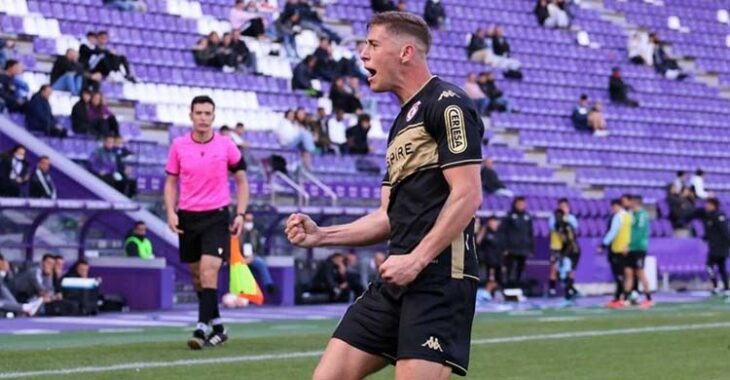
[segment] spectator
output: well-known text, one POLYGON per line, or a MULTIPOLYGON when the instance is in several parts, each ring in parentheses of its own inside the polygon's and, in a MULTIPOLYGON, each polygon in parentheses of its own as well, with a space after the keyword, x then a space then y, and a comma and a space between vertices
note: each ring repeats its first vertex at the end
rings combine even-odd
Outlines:
POLYGON ((367 136, 371 126, 371 117, 367 114, 363 113, 358 116, 358 120, 356 125, 347 129, 346 131, 347 145, 347 151, 349 154, 364 155, 371 153, 371 148, 368 143, 367 136))
POLYGON ((358 257, 356 253, 350 252, 345 257, 346 274, 347 282, 351 287, 354 297, 357 298, 364 292, 365 288, 362 280, 361 269, 358 264, 358 257))
POLYGON ((321 106, 317 108, 316 115, 312 115, 310 119, 309 126, 310 131, 312 132, 315 145, 320 152, 324 154, 335 153, 329 138, 328 121, 332 118, 327 115, 325 109, 321 106))
POLYGON ((14 49, 15 45, 14 41, 8 39, 4 39, 0 38, 0 67, 4 67, 8 58, 8 50, 10 49, 14 49))
POLYGON ((332 116, 327 123, 328 139, 333 145, 338 154, 346 153, 347 149, 347 124, 345 118, 345 111, 340 108, 336 108, 333 118, 332 116))
POLYGON ((232 46, 232 38, 230 33, 224 33, 221 41, 217 46, 216 54, 216 58, 221 65, 223 72, 227 73, 231 73, 236 71, 237 64, 236 60, 236 56, 233 51, 232 46))
POLYGON ((397 11, 398 7, 396 5, 393 0, 371 0, 371 8, 374 13, 378 13, 390 11, 397 11))
POLYGON ((103 0, 104 4, 115 8, 121 11, 128 11, 147 12, 147 5, 145 0, 103 0))
MULTIPOLYGON (((299 23, 302 28, 311 30, 318 34, 319 36, 328 38, 338 44, 341 42, 341 37, 332 30, 324 25, 319 15, 311 6, 308 0, 300 0, 297 2, 292 0, 294 11, 299 13, 300 19, 299 23)), ((287 13, 287 8, 291 6, 288 1, 284 12, 287 13)))
POLYGON ((314 79, 314 69, 317 64, 317 58, 313 55, 309 55, 293 69, 292 87, 295 90, 300 89, 306 91, 309 96, 317 97, 321 96, 321 92, 319 90, 315 90, 312 85, 312 79, 314 79))
POLYGON ((536 15, 540 25, 550 28, 568 28, 570 24, 569 14, 563 9, 562 9, 558 0, 538 0, 534 12, 536 15))
POLYGON ((79 99, 72 108, 71 115, 71 123, 72 129, 75 135, 82 135, 93 134, 93 126, 88 113, 89 105, 91 98, 91 91, 82 88, 79 99))
POLYGON ((588 124, 589 128, 593 131, 594 136, 603 137, 608 136, 608 131, 606 128, 606 121, 602 111, 602 104, 599 102, 595 102, 588 115, 588 124))
POLYGON ((215 46, 212 46, 209 42, 210 38, 200 37, 196 44, 192 49, 192 51, 195 63, 199 66, 206 66, 215 67, 215 46))
POLYGON ((234 131, 230 135, 230 137, 239 149, 243 151, 243 150, 248 148, 249 144, 244 139, 245 126, 243 122, 238 122, 235 126, 234 131))
POLYGON ((334 80, 338 72, 337 68, 338 64, 334 59, 332 55, 333 48, 330 39, 322 36, 318 47, 313 54, 317 60, 314 69, 314 76, 320 79, 330 82, 334 80))
POLYGON ((312 281, 312 290, 326 292, 330 295, 330 302, 345 302, 349 300, 352 292, 356 289, 358 284, 352 284, 348 281, 347 268, 344 256, 340 253, 334 253, 321 263, 312 281))
POLYGON ((499 26, 495 26, 492 30, 492 47, 494 54, 499 56, 506 57, 511 57, 511 50, 509 42, 506 39, 503 34, 503 29, 499 26))
POLYGON ((121 161, 115 148, 115 136, 106 136, 103 140, 103 146, 93 152, 89 160, 90 170, 101 179, 109 185, 113 187, 121 193, 131 197, 131 187, 126 176, 124 168, 120 168, 121 161))
POLYGON ((97 33, 98 40, 97 47, 102 53, 103 57, 95 69, 99 71, 105 78, 113 73, 118 73, 113 76, 114 79, 119 79, 123 78, 133 83, 137 82, 136 78, 133 75, 126 56, 119 54, 115 50, 108 47, 109 39, 108 31, 101 31, 97 33))
POLYGON ((34 316, 43 304, 43 300, 40 298, 35 298, 30 301, 31 302, 20 304, 13 293, 14 285, 14 272, 8 260, 0 253, 0 311, 14 313, 17 315, 23 314, 29 316, 34 316))
POLYGON ((533 223, 531 215, 527 211, 527 207, 525 198, 520 196, 515 198, 512 203, 512 207, 510 211, 502 220, 500 228, 500 232, 504 238, 505 254, 505 264, 507 276, 507 286, 515 287, 519 287, 527 258, 534 253, 534 242, 533 223))
POLYGON ((85 82, 92 86, 93 88, 98 89, 102 78, 100 73, 87 74, 82 64, 78 60, 78 51, 69 48, 64 56, 58 56, 52 68, 50 79, 54 90, 59 91, 65 91, 70 92, 73 96, 78 96, 80 92, 84 87, 85 82))
MULTIPOLYGON (((344 77, 340 77, 335 79, 330 89, 329 98, 331 99, 333 108, 338 109, 342 109, 347 113, 352 113, 361 112, 363 108, 362 104, 359 98, 359 90, 357 84, 353 85, 346 83, 344 77)), ((356 83, 358 78, 353 78, 356 83)))
POLYGON ((590 111, 588 101, 588 96, 583 93, 580 97, 579 102, 574 108, 571 115, 571 120, 573 125, 576 130, 581 131, 592 131, 591 126, 590 128, 588 122, 588 118, 590 111))
POLYGON ((634 32, 633 32, 629 38, 627 48, 629 59, 632 63, 639 65, 644 65, 653 66, 654 46, 650 40, 649 34, 643 30, 639 30, 634 32))
POLYGON ((53 273, 53 285, 55 293, 62 293, 61 280, 62 280, 65 263, 64 257, 60 255, 53 256, 54 260, 53 273))
POLYGON ((33 95, 26 108, 25 119, 26 128, 31 131, 41 132, 47 136, 64 138, 67 137, 67 131, 57 123, 55 118, 52 112, 49 100, 53 90, 50 85, 42 85, 37 93, 33 95))
POLYGON ((512 197, 515 195, 511 190, 507 189, 503 182, 499 178, 497 173, 493 167, 493 162, 492 158, 488 157, 483 160, 483 166, 480 173, 482 185, 482 189, 489 194, 493 194, 501 196, 512 197))
POLYGON ((124 138, 118 135, 115 138, 114 150, 117 157, 117 163, 118 171, 124 176, 125 182, 125 186, 122 192, 129 197, 134 197, 137 193, 137 179, 133 178, 131 169, 124 161, 127 157, 133 155, 132 151, 126 148, 124 138))
POLYGON ((229 20, 232 29, 236 29, 241 30, 242 35, 258 38, 263 37, 265 32, 265 24, 259 13, 255 2, 253 1, 236 0, 234 5, 231 9, 229 15, 229 20))
POLYGON ((0 74, 0 113, 5 111, 21 113, 25 111, 29 90, 28 84, 19 77, 23 72, 23 65, 19 61, 12 59, 7 60, 4 68, 5 72, 0 74))
POLYGON ((363 50, 367 43, 364 41, 358 41, 356 44, 354 53, 349 61, 349 67, 347 71, 348 76, 356 77, 362 82, 367 83, 370 74, 365 68, 364 63, 361 58, 360 54, 363 50))
POLYGON ((569 202, 567 198, 561 198, 558 202, 558 209, 548 218, 548 225, 550 232, 550 251, 551 249, 550 264, 548 295, 552 297, 558 293, 556 289, 559 271, 562 259, 568 257, 572 262, 571 270, 565 278, 566 299, 570 299, 577 292, 573 286, 573 276, 575 269, 575 264, 578 260, 576 256, 579 256, 580 250, 579 246, 575 242, 576 233, 579 226, 577 218, 571 212, 569 202))
POLYGON ((702 199, 706 199, 714 197, 714 195, 706 190, 704 182, 704 171, 701 169, 697 169, 694 174, 690 179, 689 183, 690 187, 694 194, 696 198, 702 199))
POLYGON ((480 115, 484 115, 487 114, 487 109, 489 105, 490 101, 480 87, 477 78, 477 74, 473 73, 469 73, 466 81, 463 86, 466 93, 474 102, 480 115))
POLYGON ((31 267, 20 273, 16 276, 14 284, 15 296, 19 301, 24 302, 38 298, 42 299, 47 310, 51 303, 62 300, 62 295, 55 290, 55 266, 56 260, 54 255, 50 254, 44 254, 41 260, 40 267, 31 267))
POLYGON ((256 278, 259 279, 265 290, 270 294, 274 294, 277 290, 266 262, 261 256, 264 252, 261 235, 259 231, 255 228, 254 217, 253 213, 247 212, 244 216, 244 227, 241 236, 242 250, 244 259, 251 269, 256 278))
POLYGON ((674 180, 671 185, 672 187, 672 191, 673 191, 677 194, 679 194, 686 185, 687 181, 687 175, 685 171, 677 171, 676 176, 674 180))
POLYGON ((49 156, 40 156, 36 169, 30 179, 29 190, 29 197, 34 198, 57 199, 57 193, 55 184, 50 174, 51 163, 49 156))
POLYGON ((231 33, 230 47, 234 56, 234 61, 236 65, 236 69, 242 69, 246 72, 250 72, 254 73, 257 72, 257 57, 248 47, 244 41, 240 37, 241 32, 237 29, 234 29, 231 33))
POLYGON ((489 100, 489 103, 486 110, 488 115, 493 111, 512 113, 516 111, 512 104, 511 99, 504 95, 502 91, 498 88, 492 74, 489 72, 481 72, 478 81, 479 87, 489 100))
POLYGON ((274 23, 274 29, 278 38, 280 38, 288 57, 291 59, 297 59, 299 56, 297 50, 295 38, 296 34, 302 29, 299 25, 300 17, 299 12, 292 12, 288 13, 282 12, 279 17, 274 23))
POLYGON ((668 79, 673 80, 684 80, 688 75, 682 71, 678 64, 677 60, 669 56, 665 49, 664 44, 655 33, 649 36, 654 47, 653 52, 653 63, 656 71, 664 76, 668 79))
POLYGON ((628 92, 633 89, 633 87, 625 83, 622 78, 620 68, 614 66, 609 82, 609 93, 611 101, 631 107, 638 107, 640 103, 628 97, 628 92))
POLYGON ((99 137, 110 135, 117 136, 119 135, 119 126, 115 115, 111 112, 106 104, 106 101, 101 92, 94 92, 91 96, 87 112, 87 116, 93 131, 96 136, 99 137))
POLYGON ((97 65, 100 63, 104 56, 104 52, 98 47, 98 36, 96 32, 90 31, 86 35, 86 40, 81 45, 79 49, 79 61, 84 67, 88 71, 95 73, 100 71, 96 69, 97 65))
POLYGON ((430 27, 438 30, 443 28, 447 21, 447 17, 445 9, 443 5, 440 0, 426 0, 423 17, 426 22, 430 27))
POLYGON ((305 170, 311 170, 311 156, 316 150, 312 134, 307 130, 298 126, 295 122, 295 111, 289 110, 285 113, 285 117, 280 123, 275 132, 281 146, 285 148, 290 149, 297 149, 301 154, 302 164, 305 170))
POLYGON ((691 189, 688 187, 684 187, 681 191, 681 193, 675 193, 673 187, 669 185, 669 192, 667 198, 670 213, 669 218, 673 228, 678 229, 686 228, 689 224, 693 216, 695 208, 695 199, 691 189))
POLYGON ((26 148, 22 145, 17 145, 0 157, 0 196, 5 197, 21 197, 21 188, 30 180, 29 169, 29 165, 26 159, 26 148))
POLYGON ((124 248, 126 256, 148 260, 154 259, 153 247, 151 241, 146 237, 147 228, 145 222, 141 221, 136 221, 133 227, 126 237, 124 244, 124 248))
POLYGON ((470 42, 467 48, 468 55, 470 60, 480 62, 500 69, 505 71, 505 77, 516 79, 522 79, 522 74, 520 71, 521 64, 519 60, 505 56, 501 56, 494 53, 491 39, 486 38, 491 37, 493 31, 483 28, 479 28, 471 37, 470 42))

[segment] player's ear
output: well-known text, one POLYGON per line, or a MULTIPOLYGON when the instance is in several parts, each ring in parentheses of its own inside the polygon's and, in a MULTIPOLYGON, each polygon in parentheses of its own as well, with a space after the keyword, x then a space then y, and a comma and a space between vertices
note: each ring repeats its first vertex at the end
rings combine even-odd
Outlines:
POLYGON ((189 117, 192 123, 194 121, 193 118, 193 114, 192 110, 189 114, 189 117))
POLYGON ((412 59, 415 52, 415 47, 411 44, 405 44, 401 49, 400 53, 400 57, 401 63, 406 63, 412 59))

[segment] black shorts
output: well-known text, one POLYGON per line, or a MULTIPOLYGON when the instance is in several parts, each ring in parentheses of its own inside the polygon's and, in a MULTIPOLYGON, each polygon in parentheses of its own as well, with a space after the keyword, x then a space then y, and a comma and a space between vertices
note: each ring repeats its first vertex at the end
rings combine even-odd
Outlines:
MULTIPOLYGON (((557 251, 551 251, 550 257, 549 261, 551 265, 559 264, 560 260, 565 256, 561 252, 557 251)), ((571 266, 573 271, 576 270, 580 260, 580 254, 576 254, 572 255, 566 255, 571 261, 571 266)))
POLYGON ((470 279, 453 279, 446 276, 420 276, 411 284, 404 288, 395 287, 381 281, 371 284, 368 289, 354 304, 350 306, 334 332, 333 337, 341 340, 356 348, 374 355, 382 356, 393 364, 400 359, 420 359, 439 363, 451 367, 454 374, 465 376, 468 368, 472 325, 475 309, 476 294, 478 281, 470 279))
POLYGON ((492 262, 485 262, 484 266, 487 278, 487 281, 494 281, 501 285, 503 281, 503 266, 500 264, 492 262))
POLYGON ((643 269, 645 264, 645 260, 647 253, 646 251, 630 251, 628 255, 628 267, 635 269, 643 269))
POLYGON ((180 255, 180 261, 184 263, 192 263, 199 262, 203 254, 222 258, 224 261, 228 261, 230 253, 230 246, 231 234, 229 228, 230 219, 228 207, 224 207, 210 211, 195 212, 179 210, 178 212, 179 224, 178 228, 184 232, 179 235, 180 255))

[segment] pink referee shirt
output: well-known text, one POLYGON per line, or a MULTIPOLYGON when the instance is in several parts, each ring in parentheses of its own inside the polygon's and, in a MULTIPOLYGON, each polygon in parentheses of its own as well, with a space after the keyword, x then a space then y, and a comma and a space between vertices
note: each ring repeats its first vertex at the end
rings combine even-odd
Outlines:
POLYGON ((178 176, 180 189, 178 209, 186 211, 208 211, 228 206, 231 201, 228 180, 229 169, 236 168, 241 159, 241 153, 230 138, 222 136, 217 133, 207 143, 200 143, 193 140, 191 132, 176 138, 170 147, 168 162, 165 169, 168 174, 178 176))

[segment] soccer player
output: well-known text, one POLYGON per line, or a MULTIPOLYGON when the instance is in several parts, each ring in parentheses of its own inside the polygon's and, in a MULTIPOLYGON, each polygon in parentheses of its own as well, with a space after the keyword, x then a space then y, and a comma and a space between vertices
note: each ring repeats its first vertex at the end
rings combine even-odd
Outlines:
POLYGON ((295 214, 288 219, 285 231, 293 244, 303 247, 352 245, 361 246, 389 240, 389 255, 379 270, 383 281, 376 281, 347 311, 334 333, 314 373, 313 379, 361 379, 391 363, 395 363, 396 379, 447 379, 452 372, 463 376, 467 373, 471 330, 479 278, 475 242, 474 216, 481 204, 482 196, 479 172, 481 161, 481 143, 484 127, 473 103, 461 89, 432 75, 427 64, 427 56, 431 43, 430 30, 421 17, 404 12, 386 12, 374 15, 368 27, 367 43, 361 52, 371 89, 376 92, 391 91, 401 100, 402 108, 391 128, 386 159, 387 170, 381 190, 381 208, 349 224, 320 228, 307 215, 295 214))
POLYGON ((248 198, 248 184, 245 171, 246 165, 239 150, 231 140, 215 133, 212 128, 215 117, 215 104, 209 96, 197 96, 192 100, 190 116, 193 126, 192 131, 174 140, 170 148, 166 170, 167 176, 164 189, 164 197, 169 228, 179 236, 180 256, 181 262, 189 264, 193 284, 198 294, 199 304, 197 326, 187 345, 196 351, 206 346, 215 346, 227 341, 227 335, 220 318, 217 292, 218 274, 222 264, 229 256, 231 235, 238 235, 243 227, 248 198), (236 213, 231 224, 229 208, 231 201, 228 179, 229 170, 234 175, 237 188, 236 197, 236 213), (212 324, 212 331, 207 335, 209 328, 212 324))
POLYGON ((618 199, 611 200, 612 213, 612 217, 609 228, 602 241, 602 246, 598 248, 600 253, 607 247, 609 262, 616 286, 613 300, 606 305, 610 308, 620 308, 624 307, 627 296, 624 286, 625 281, 628 250, 631 237, 631 230, 632 220, 631 216, 622 206, 622 202, 618 199))
MULTIPOLYGON (((556 272, 556 279, 559 266, 561 271, 560 276, 564 283, 565 301, 571 301, 578 291, 574 288, 574 272, 580 257, 580 248, 577 239, 576 232, 572 225, 567 218, 563 209, 559 208, 553 214, 553 230, 551 233, 551 253, 552 251, 551 262, 556 272), (569 269, 563 267, 563 265, 569 265, 569 269), (569 264, 565 264, 567 259, 569 264)), ((565 305, 571 304, 569 302, 565 305)))
POLYGON ((632 218, 631 237, 629 245, 628 263, 625 286, 626 290, 632 292, 636 287, 635 279, 638 279, 644 290, 645 300, 640 303, 640 308, 649 308, 653 306, 653 303, 647 277, 643 267, 648 249, 650 220, 648 213, 644 210, 642 197, 639 195, 633 195, 631 200, 632 206, 632 218))
MULTIPOLYGON (((550 231, 550 246, 551 252, 550 261, 549 288, 548 292, 549 296, 554 297, 557 293, 556 287, 557 285, 559 260, 561 256, 561 252, 563 247, 561 236, 556 229, 556 219, 554 213, 549 218, 548 223, 550 231)), ((571 213, 569 202, 567 198, 562 198, 558 200, 558 209, 562 211, 565 222, 569 224, 574 235, 578 230, 579 226, 577 218, 571 213)), ((570 279, 574 279, 574 274, 578 261, 579 249, 575 255, 575 259, 571 259, 573 263, 572 269, 568 275, 570 279)), ((566 290, 566 294, 569 290, 574 293, 577 293, 571 282, 571 287, 566 290)))

